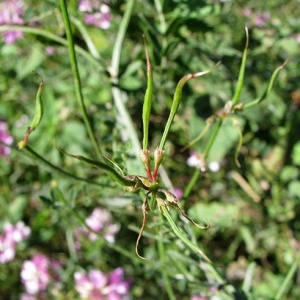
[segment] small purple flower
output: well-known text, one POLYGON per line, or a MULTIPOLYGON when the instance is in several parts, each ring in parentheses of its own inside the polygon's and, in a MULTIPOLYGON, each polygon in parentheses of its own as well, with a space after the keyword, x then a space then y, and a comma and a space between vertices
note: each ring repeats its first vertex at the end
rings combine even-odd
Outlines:
POLYGON ((16 245, 21 242, 25 239, 29 237, 30 233, 30 228, 26 226, 25 225, 22 221, 20 221, 15 225, 13 225, 7 222, 4 223, 3 230, 3 235, 0 235, 0 263, 3 264, 8 262, 14 259, 16 251, 16 245))
POLYGON ((49 56, 54 55, 56 52, 57 51, 55 47, 53 46, 47 46, 45 49, 45 54, 49 56))
MULTIPOLYGON (((92 213, 86 220, 86 224, 93 230, 98 233, 102 232, 105 239, 110 243, 114 243, 115 241, 115 234, 119 231, 120 227, 118 224, 114 224, 113 221, 112 215, 106 210, 105 209, 95 208, 92 213)), ((86 235, 87 234, 90 241, 96 241, 98 238, 97 234, 94 233, 89 231, 85 228, 84 227, 83 231, 86 235)))
POLYGON ((98 270, 90 270, 87 275, 86 273, 76 272, 74 275, 75 283, 75 287, 80 296, 85 299, 96 300, 102 299, 113 300, 119 300, 127 298, 131 282, 131 280, 127 280, 123 281, 123 268, 118 268, 109 274, 111 275, 108 276, 98 270))
MULTIPOLYGON (((7 124, 3 119, 0 119, 0 141, 5 144, 8 145, 12 145, 13 143, 13 137, 9 135, 7 124)), ((11 151, 9 147, 6 147, 1 144, 0 145, 0 156, 4 156, 8 155, 11 151)))
MULTIPOLYGON (((23 1, 21 0, 4 0, 6 1, 1 1, 0 6, 0 25, 4 25, 13 24, 20 25, 24 24, 22 17, 24 13, 22 8, 23 6, 23 1)), ((10 44, 14 43, 17 39, 19 39, 23 37, 23 32, 19 31, 11 30, 4 32, 4 41, 6 44, 10 44)))
POLYGON ((257 14, 254 18, 254 24, 258 27, 263 27, 266 22, 270 17, 270 14, 268 12, 265 12, 257 14))
MULTIPOLYGON (((80 0, 79 5, 79 10, 83 12, 84 12, 84 22, 88 25, 93 25, 100 28, 104 29, 108 29, 110 26, 110 17, 111 19, 110 9, 108 5, 104 3, 99 2, 99 0, 80 0)), ((108 1, 104 1, 102 2, 106 2, 108 1)))
POLYGON ((250 8, 245 8, 242 10, 242 14, 249 19, 251 23, 258 27, 262 27, 265 25, 266 21, 270 19, 270 13, 268 12, 257 13, 255 12, 250 8))

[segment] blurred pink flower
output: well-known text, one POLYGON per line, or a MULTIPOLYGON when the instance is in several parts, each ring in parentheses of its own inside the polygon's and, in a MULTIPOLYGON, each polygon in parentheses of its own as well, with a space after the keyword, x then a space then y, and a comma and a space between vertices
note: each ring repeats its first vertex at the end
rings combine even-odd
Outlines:
MULTIPOLYGON (((105 210, 106 209, 95 208, 90 216, 85 220, 87 225, 93 230, 98 233, 101 233, 104 237, 109 243, 115 243, 115 234, 119 231, 120 227, 118 224, 114 224, 112 216, 109 211, 105 210)), ((95 233, 90 231, 86 228, 80 228, 75 229, 75 237, 77 240, 76 242, 80 239, 82 235, 87 235, 90 241, 95 241, 98 239, 98 235, 95 233)), ((76 243, 77 248, 80 248, 80 244, 76 243)))
MULTIPOLYGON (((110 9, 108 5, 104 3, 102 3, 98 0, 80 0, 79 5, 79 10, 83 12, 84 12, 84 22, 88 25, 93 25, 100 28, 104 29, 108 29, 110 26, 110 17, 111 19, 110 9)), ((104 1, 102 2, 106 2, 108 1, 104 1)))
POLYGON ((131 282, 131 280, 127 280, 123 281, 123 268, 117 268, 108 276, 100 271, 96 270, 90 270, 87 275, 86 273, 77 272, 74 274, 75 284, 75 288, 82 298, 92 300, 99 300, 103 299, 110 300, 119 300, 127 298, 131 282))
POLYGON ((60 263, 57 261, 52 261, 46 256, 38 253, 30 260, 24 261, 22 267, 20 275, 22 283, 24 284, 26 292, 30 295, 37 295, 46 291, 48 284, 53 281, 59 281, 60 279, 56 271, 60 267, 60 263))
MULTIPOLYGON (((1 142, 8 145, 12 145, 13 143, 13 137, 9 135, 7 124, 4 119, 0 119, 0 142, 1 142)), ((0 145, 0 157, 1 155, 3 156, 8 155, 11 151, 12 150, 8 147, 6 147, 1 144, 0 145)))
POLYGON ((263 27, 266 22, 270 17, 270 14, 267 12, 262 12, 264 13, 259 13, 254 16, 254 24, 258 27, 263 27))
POLYGON ((246 8, 242 10, 242 14, 250 20, 252 24, 258 27, 262 27, 265 25, 266 21, 270 19, 270 13, 268 12, 263 12, 261 13, 255 12, 250 8, 246 8))
POLYGON ((28 294, 35 295, 42 291, 45 291, 47 286, 50 281, 49 266, 50 268, 50 260, 45 256, 40 254, 36 254, 31 260, 24 261, 21 272, 20 276, 22 282, 25 286, 26 291, 28 294))
POLYGON ((181 199, 183 195, 183 191, 179 188, 174 187, 171 191, 178 199, 181 199))
POLYGON ((190 300, 209 300, 220 299, 212 295, 216 293, 218 289, 215 287, 210 287, 209 290, 211 295, 209 295, 204 292, 200 292, 200 294, 198 295, 192 296, 190 300))
POLYGON ((25 224, 21 221, 20 221, 15 225, 13 225, 7 222, 4 223, 3 230, 3 235, 0 235, 0 263, 3 264, 10 261, 14 259, 16 251, 16 245, 21 242, 25 239, 29 237, 30 233, 31 232, 29 227, 25 226, 25 224))
MULTIPOLYGON (((24 13, 22 8, 23 6, 23 1, 19 0, 4 0, 6 1, 1 1, 0 6, 0 25, 6 25, 11 24, 22 25, 24 22, 22 18, 22 17, 24 13)), ((3 37, 4 35, 4 41, 6 44, 10 44, 14 43, 17 39, 19 39, 23 37, 23 32, 19 31, 11 30, 4 32, 3 37)))
POLYGON ((5 237, 7 236, 1 236, 0 234, 0 263, 3 264, 8 262, 14 259, 16 251, 15 243, 9 238, 5 237))

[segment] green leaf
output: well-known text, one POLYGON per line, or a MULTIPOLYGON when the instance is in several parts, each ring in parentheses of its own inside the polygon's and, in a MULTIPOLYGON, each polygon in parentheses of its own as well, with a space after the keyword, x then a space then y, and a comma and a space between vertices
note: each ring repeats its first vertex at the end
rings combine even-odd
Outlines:
POLYGON ((43 62, 45 58, 45 53, 44 55, 43 49, 39 44, 35 43, 30 49, 32 49, 29 55, 25 55, 21 57, 18 58, 18 63, 16 67, 17 75, 18 79, 21 80, 29 75, 32 71, 37 69, 39 65, 43 62))

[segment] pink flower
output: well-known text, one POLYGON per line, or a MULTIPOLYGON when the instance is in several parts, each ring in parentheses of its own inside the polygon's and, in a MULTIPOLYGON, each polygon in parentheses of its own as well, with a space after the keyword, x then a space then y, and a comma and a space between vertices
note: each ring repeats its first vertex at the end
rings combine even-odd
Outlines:
POLYGON ((254 24, 258 27, 263 27, 266 22, 270 17, 270 14, 268 12, 265 12, 257 14, 254 18, 254 24))
POLYGON ((20 221, 14 226, 7 222, 5 223, 3 228, 6 235, 10 237, 13 241, 13 242, 17 243, 21 242, 25 239, 28 238, 31 232, 30 228, 26 226, 25 225, 22 221, 20 221))
POLYGON ((108 29, 110 26, 110 19, 111 17, 110 10, 109 6, 104 3, 100 4, 98 0, 81 0, 79 3, 79 10, 83 12, 84 12, 84 22, 88 25, 93 25, 100 28, 104 29, 108 29))
POLYGON ((218 289, 215 287, 210 287, 209 290, 211 295, 209 295, 204 292, 200 292, 200 294, 198 295, 193 296, 192 295, 191 300, 212 300, 217 299, 216 297, 212 296, 212 295, 216 293, 218 289))
POLYGON ((75 288, 82 298, 93 300, 99 300, 103 299, 112 300, 119 300, 124 299, 128 296, 131 280, 127 280, 123 281, 123 268, 116 268, 108 277, 100 271, 96 270, 89 270, 88 274, 77 272, 74 274, 75 282, 75 288))
MULTIPOLYGON (((22 8, 23 6, 23 1, 19 0, 4 0, 6 1, 1 1, 0 6, 0 25, 13 24, 22 25, 24 22, 22 18, 22 17, 24 13, 22 8)), ((23 32, 19 31, 11 30, 4 32, 4 41, 6 44, 10 44, 14 43, 17 39, 19 39, 23 37, 23 32)))
POLYGON ((174 187, 171 191, 178 199, 182 198, 183 194, 183 191, 181 189, 174 187))
POLYGON ((249 19, 250 19, 251 23, 258 27, 262 27, 265 25, 266 21, 270 19, 270 13, 268 12, 257 13, 253 11, 253 10, 249 8, 246 8, 242 10, 243 15, 249 19))
MULTIPOLYGON (((13 137, 9 135, 7 124, 3 119, 0 119, 0 142, 1 142, 7 145, 12 145, 13 143, 13 137)), ((0 145, 0 156, 3 155, 3 156, 7 155, 11 152, 10 148, 6 147, 1 144, 0 145)), ((1 26, 1 22, 0 24, 1 26)))
POLYGON ((4 235, 0 235, 0 263, 2 264, 10 261, 14 259, 16 251, 16 245, 21 242, 25 239, 29 237, 30 233, 30 228, 26 226, 25 225, 22 221, 20 221, 15 225, 13 225, 7 222, 4 223, 3 230, 4 235))
POLYGON ((0 263, 3 264, 8 262, 14 259, 16 251, 15 243, 11 240, 13 239, 8 238, 5 236, 0 236, 0 263))
POLYGON ((56 272, 59 267, 60 267, 60 263, 56 261, 52 261, 46 256, 38 253, 30 260, 24 261, 22 267, 20 275, 22 283, 24 284, 27 294, 32 295, 37 295, 42 293, 46 291, 47 287, 51 281, 59 281, 59 277, 56 272))
POLYGON ((20 276, 22 282, 25 286, 26 291, 28 294, 35 295, 42 291, 45 291, 47 286, 50 281, 50 275, 48 270, 50 266, 50 260, 45 256, 40 254, 36 254, 31 260, 24 261, 21 272, 20 276))
MULTIPOLYGON (((112 215, 106 210, 105 209, 95 208, 92 213, 86 220, 86 224, 93 230, 98 233, 99 233, 103 234, 104 238, 110 243, 114 243, 115 241, 115 235, 119 230, 120 226, 118 224, 114 224, 113 221, 112 215)), ((90 241, 95 241, 99 238, 98 237, 96 233, 92 232, 85 228, 80 228, 75 231, 75 236, 79 239, 82 234, 87 235, 90 241)))

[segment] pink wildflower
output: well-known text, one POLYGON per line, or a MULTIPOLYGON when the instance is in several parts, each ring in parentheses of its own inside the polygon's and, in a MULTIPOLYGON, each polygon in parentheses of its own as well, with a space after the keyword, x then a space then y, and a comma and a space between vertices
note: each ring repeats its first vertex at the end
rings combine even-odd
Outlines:
POLYGON ((83 12, 84 12, 84 22, 88 25, 93 25, 100 28, 104 29, 108 29, 110 26, 110 17, 111 19, 110 9, 108 5, 104 3, 100 4, 99 0, 81 0, 79 3, 79 10, 83 12))
POLYGON ((131 280, 127 280, 123 281, 123 268, 118 268, 107 276, 100 271, 96 270, 89 270, 88 274, 77 272, 74 274, 75 282, 76 289, 82 298, 93 300, 99 300, 103 299, 112 300, 119 300, 124 299, 128 296, 131 280))
POLYGON ((7 222, 4 223, 3 230, 3 235, 0 235, 0 263, 3 264, 8 262, 14 259, 16 251, 16 245, 21 242, 25 239, 29 237, 30 233, 30 228, 26 226, 25 225, 22 221, 20 221, 15 225, 13 225, 7 222))
POLYGON ((193 296, 192 295, 191 300, 209 300, 220 299, 212 295, 215 294, 217 292, 217 288, 215 287, 210 287, 209 290, 211 295, 209 295, 204 292, 200 292, 200 294, 198 295, 193 296))
MULTIPOLYGON (((93 230, 98 233, 101 233, 104 237, 109 243, 114 243, 115 241, 115 235, 119 230, 120 226, 118 224, 114 224, 113 221, 112 215, 106 210, 105 209, 95 208, 92 213, 86 220, 86 224, 93 230)), ((98 238, 97 234, 88 230, 87 228, 78 228, 75 232, 75 236, 77 239, 81 237, 82 234, 87 235, 90 241, 96 241, 98 238)))
POLYGON ((183 191, 179 188, 174 187, 171 191, 178 199, 182 198, 183 194, 183 191))
POLYGON ((48 270, 50 266, 50 260, 45 256, 40 254, 36 254, 31 260, 24 261, 22 266, 21 275, 20 273, 22 283, 25 285, 26 293, 33 295, 39 294, 38 293, 46 290, 46 288, 50 281, 50 275, 48 270))
POLYGON ((37 253, 31 260, 27 260, 23 262, 22 268, 20 274, 21 280, 25 287, 25 289, 28 295, 39 295, 43 294, 46 290, 50 282, 55 281, 61 280, 57 274, 57 270, 60 266, 60 263, 56 261, 51 261, 47 256, 37 253))
MULTIPOLYGON (((24 13, 22 8, 23 6, 23 1, 19 0, 4 0, 6 1, 1 1, 0 6, 0 25, 4 25, 11 24, 21 25, 24 24, 22 17, 24 13)), ((19 39, 23 37, 23 32, 19 31, 11 30, 4 32, 4 41, 6 44, 10 44, 14 43, 17 39, 19 39)))
MULTIPOLYGON (((7 124, 3 119, 0 119, 0 142, 1 142, 7 145, 12 145, 13 143, 13 137, 9 135, 7 124)), ((0 145, 0 157, 1 155, 5 156, 8 155, 11 151, 9 147, 6 147, 1 144, 0 145)), ((1 22, 0 24, 1 26, 1 22)))

